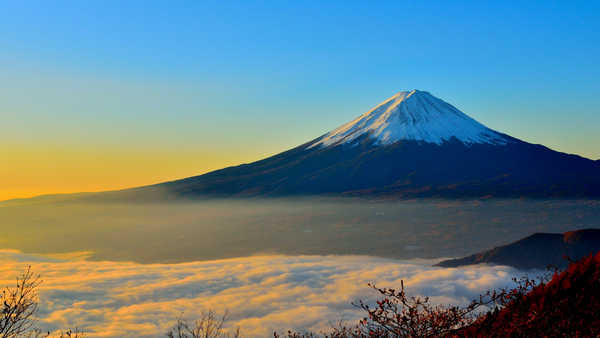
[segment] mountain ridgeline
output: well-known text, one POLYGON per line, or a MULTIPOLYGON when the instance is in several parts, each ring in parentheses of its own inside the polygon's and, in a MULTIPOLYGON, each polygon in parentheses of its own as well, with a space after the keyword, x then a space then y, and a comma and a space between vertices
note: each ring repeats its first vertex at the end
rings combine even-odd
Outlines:
POLYGON ((442 261, 436 266, 447 267, 457 267, 475 264, 496 264, 512 266, 517 268, 526 269, 538 268, 543 269, 548 266, 564 268, 568 265, 569 260, 576 261, 591 254, 595 256, 600 250, 600 229, 585 229, 566 232, 561 234, 553 233, 537 233, 507 245, 498 247, 466 257, 442 261))
POLYGON ((165 191, 171 196, 191 198, 205 196, 231 197, 313 195, 384 196, 402 198, 425 197, 459 198, 498 197, 545 197, 600 198, 600 163, 578 156, 554 151, 541 145, 531 144, 487 128, 449 104, 426 92, 414 90, 409 92, 400 92, 354 120, 316 139, 290 150, 253 163, 222 169, 198 176, 148 187, 165 191))
POLYGON ((270 197, 327 195, 332 196, 362 196, 382 198, 465 198, 500 197, 565 198, 600 198, 600 162, 569 154, 554 151, 544 146, 525 142, 486 127, 448 103, 424 91, 413 90, 396 94, 357 118, 324 135, 292 149, 256 162, 222 169, 198 176, 138 188, 80 196, 76 199, 131 199, 144 200, 160 198, 177 199, 189 199, 213 197, 270 197))

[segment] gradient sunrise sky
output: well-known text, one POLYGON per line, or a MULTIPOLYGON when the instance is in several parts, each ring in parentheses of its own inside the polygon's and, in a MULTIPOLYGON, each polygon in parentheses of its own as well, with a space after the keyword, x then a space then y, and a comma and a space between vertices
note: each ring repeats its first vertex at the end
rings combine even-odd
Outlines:
POLYGON ((400 90, 422 89, 444 99, 487 126, 533 143, 542 143, 554 149, 600 159, 600 1, 447 2, 381 1, 9 1, 0 3, 0 157, 0 200, 41 194, 118 189, 196 175, 214 169, 259 159, 308 141, 356 117, 400 90))

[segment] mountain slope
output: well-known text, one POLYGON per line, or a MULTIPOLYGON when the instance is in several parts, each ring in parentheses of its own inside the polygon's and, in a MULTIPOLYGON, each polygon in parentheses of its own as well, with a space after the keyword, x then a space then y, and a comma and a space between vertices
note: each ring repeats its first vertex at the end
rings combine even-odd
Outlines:
POLYGON ((198 194, 237 196, 325 194, 370 194, 395 195, 401 197, 478 197, 487 195, 509 197, 529 196, 534 197, 586 197, 597 196, 600 189, 597 167, 584 158, 555 152, 542 146, 516 142, 510 145, 499 147, 482 144, 475 144, 468 147, 456 141, 451 141, 441 146, 413 141, 398 142, 384 147, 373 146, 373 141, 363 137, 351 145, 339 145, 332 147, 307 149, 302 146, 264 160, 245 165, 223 169, 203 175, 160 185, 169 192, 178 195, 192 196, 198 194))
POLYGON ((436 265, 446 267, 457 267, 467 265, 485 263, 507 265, 523 269, 538 268, 542 269, 549 265, 553 265, 559 267, 566 267, 568 263, 565 256, 573 260, 578 260, 590 254, 594 254, 600 251, 600 229, 584 229, 586 230, 571 231, 563 234, 543 233, 537 233, 515 242, 486 251, 462 258, 443 261, 436 265))
POLYGON ((352 121, 314 140, 290 150, 257 162, 215 171, 207 174, 154 186, 176 197, 219 196, 272 196, 325 194, 376 195, 400 197, 480 197, 485 196, 508 197, 600 197, 600 165, 595 161, 554 151, 540 145, 530 144, 490 129, 479 123, 449 104, 421 90, 399 93, 352 121))

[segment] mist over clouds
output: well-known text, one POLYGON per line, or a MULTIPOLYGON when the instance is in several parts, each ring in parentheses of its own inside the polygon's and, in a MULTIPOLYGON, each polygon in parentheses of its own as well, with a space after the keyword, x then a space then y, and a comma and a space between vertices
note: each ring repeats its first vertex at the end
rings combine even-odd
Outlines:
POLYGON ((169 263, 275 254, 296 255, 357 254, 402 259, 450 257, 460 257, 514 241, 537 232, 558 232, 597 227, 600 216, 600 201, 524 200, 460 200, 373 201, 359 199, 297 198, 283 199, 213 200, 157 203, 77 203, 39 201, 20 204, 0 203, 0 221, 3 231, 0 241, 0 249, 13 249, 29 253, 66 253, 88 251, 93 252, 91 260, 130 261, 144 263, 169 263))
POLYGON ((29 264, 43 279, 38 326, 50 330, 79 327, 92 336, 160 336, 181 316, 194 320, 205 309, 229 310, 231 315, 230 326, 240 326, 245 337, 266 337, 272 335, 273 330, 300 329, 322 330, 341 319, 354 322, 363 314, 350 304, 359 299, 374 301, 376 294, 366 286, 367 282, 376 282, 378 286, 397 287, 403 278, 410 294, 430 295, 435 303, 465 303, 488 289, 510 285, 512 276, 520 276, 522 272, 504 266, 476 266, 460 269, 431 267, 433 260, 396 260, 363 256, 262 256, 173 264, 141 264, 130 262, 96 261, 85 260, 85 253, 49 257, 4 250, 0 252, 0 285, 12 285, 15 274, 29 264))

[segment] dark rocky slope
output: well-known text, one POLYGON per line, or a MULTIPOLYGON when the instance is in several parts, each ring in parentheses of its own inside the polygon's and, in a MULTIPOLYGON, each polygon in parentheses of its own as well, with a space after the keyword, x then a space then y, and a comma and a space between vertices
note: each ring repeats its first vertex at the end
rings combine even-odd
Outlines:
POLYGON ((482 263, 506 265, 522 269, 538 268, 542 269, 550 265, 562 268, 566 267, 569 263, 567 257, 571 260, 577 260, 588 255, 600 251, 600 229, 584 229, 586 230, 571 231, 563 234, 543 233, 537 233, 513 243, 469 256, 462 258, 443 261, 436 265, 446 267, 456 267, 482 263))

